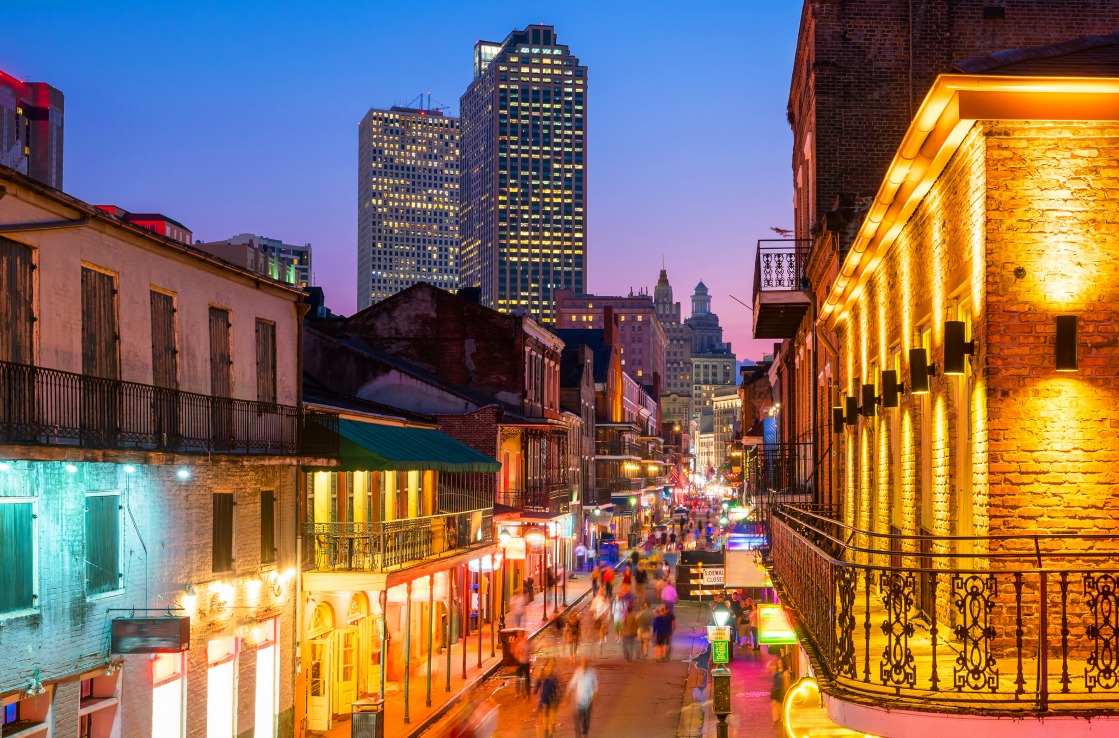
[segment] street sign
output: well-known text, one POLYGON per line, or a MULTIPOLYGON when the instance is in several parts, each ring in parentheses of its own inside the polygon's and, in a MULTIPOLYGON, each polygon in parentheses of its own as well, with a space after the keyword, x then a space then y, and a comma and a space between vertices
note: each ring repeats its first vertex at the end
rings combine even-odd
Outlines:
POLYGON ((704 586, 723 586, 725 577, 724 574, 724 567, 720 566, 718 567, 710 567, 701 569, 701 584, 704 586))
POLYGON ((707 626, 708 640, 712 642, 717 641, 727 641, 731 640, 731 626, 707 626))
POLYGON ((730 657, 730 645, 729 640, 711 640, 712 656, 712 662, 716 664, 724 664, 729 663, 730 657))
POLYGON ((783 608, 779 605, 773 604, 762 604, 758 606, 759 626, 759 634, 758 643, 762 645, 772 645, 793 644, 797 643, 796 635, 783 608))

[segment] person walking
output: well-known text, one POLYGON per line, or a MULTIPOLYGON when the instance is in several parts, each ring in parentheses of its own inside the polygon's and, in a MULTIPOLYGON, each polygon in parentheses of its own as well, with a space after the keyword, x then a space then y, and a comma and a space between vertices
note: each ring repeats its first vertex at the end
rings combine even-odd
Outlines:
POLYGON ((581 625, 579 616, 574 610, 567 610, 564 636, 569 649, 571 663, 574 663, 576 659, 580 638, 581 625))
POLYGON ((531 655, 531 647, 527 635, 523 634, 515 641, 514 652, 517 661, 518 695, 523 694, 526 698, 532 695, 531 685, 531 675, 530 671, 531 655))
POLYGON ((750 610, 749 619, 749 627, 750 639, 753 645, 753 651, 760 651, 760 646, 758 633, 759 623, 759 607, 751 601, 752 606, 750 610))
POLYGON ((621 633, 623 653, 625 661, 631 661, 636 658, 637 648, 637 641, 639 626, 638 618, 633 609, 628 609, 626 612, 622 622, 621 633))
POLYGON ((647 659, 650 653, 652 637, 652 627, 654 618, 656 614, 654 608, 650 604, 646 603, 637 617, 638 621, 638 629, 637 634, 639 651, 641 659, 647 659))
POLYGON ((544 738, 555 734, 556 714, 560 699, 559 684, 552 661, 549 659, 542 667, 534 689, 537 698, 536 709, 540 715, 540 719, 537 724, 537 736, 544 738))
POLYGON ((668 656, 669 646, 671 641, 673 625, 668 608, 662 605, 658 610, 652 622, 652 630, 655 646, 655 654, 657 662, 668 661, 668 656))
POLYGON ((584 657, 573 674, 570 682, 576 711, 576 717, 575 732, 576 738, 586 738, 589 734, 590 717, 593 704, 598 688, 597 674, 584 657))
POLYGON ((615 572, 613 566, 605 566, 602 575, 602 584, 607 598, 613 598, 613 583, 615 576, 615 572))
POLYGON ((636 597, 636 601, 639 607, 644 607, 646 600, 646 592, 648 584, 648 575, 644 567, 638 567, 634 577, 634 588, 636 597))
POLYGON ((591 615, 594 623, 596 637, 601 648, 605 644, 608 618, 610 613, 610 604, 603 588, 593 599, 590 606, 591 615))
POLYGON ((770 694, 771 712, 774 726, 781 722, 781 714, 784 700, 791 681, 791 675, 784 657, 779 655, 772 668, 774 672, 770 694))
POLYGON ((597 565, 592 568, 590 576, 592 592, 592 598, 597 594, 600 586, 601 572, 601 567, 597 565))
POLYGON ((621 595, 614 600, 612 607, 612 611, 616 642, 620 643, 622 639, 622 631, 623 623, 626 614, 629 610, 629 598, 621 595))

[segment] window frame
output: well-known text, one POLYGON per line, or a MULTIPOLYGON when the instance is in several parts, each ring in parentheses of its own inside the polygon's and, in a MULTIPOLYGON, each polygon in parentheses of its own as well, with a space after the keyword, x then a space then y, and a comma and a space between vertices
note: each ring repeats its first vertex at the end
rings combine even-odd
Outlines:
POLYGON ((261 546, 260 555, 260 562, 262 566, 275 565, 278 561, 279 556, 278 545, 279 538, 278 533, 278 526, 279 520, 277 515, 278 499, 276 489, 262 489, 259 494, 261 507, 260 514, 260 542, 261 546), (268 558, 266 558, 265 535, 266 531, 265 524, 264 506, 266 495, 271 495, 271 551, 268 558))

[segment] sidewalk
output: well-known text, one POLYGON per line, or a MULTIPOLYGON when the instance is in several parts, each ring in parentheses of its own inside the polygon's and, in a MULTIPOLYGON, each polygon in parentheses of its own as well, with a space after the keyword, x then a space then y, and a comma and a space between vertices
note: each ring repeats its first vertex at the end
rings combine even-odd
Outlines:
MULTIPOLYGON (((450 690, 447 684, 447 655, 445 651, 432 654, 431 706, 427 706, 427 657, 417 664, 409 681, 409 723, 404 722, 404 694, 403 685, 395 691, 386 693, 384 709, 385 725, 385 738, 406 738, 419 732, 457 701, 458 696, 499 668, 501 660, 499 628, 494 628, 493 656, 491 656, 491 631, 487 623, 482 634, 482 666, 478 665, 478 635, 473 634, 451 646, 450 690), (466 675, 463 679, 463 646, 466 650, 466 675)), ((546 628, 554 615, 552 597, 548 597, 547 609, 548 621, 543 620, 544 599, 538 595, 526 609, 522 625, 532 637, 546 628)), ((568 606, 572 606, 590 591, 590 578, 585 574, 576 571, 577 579, 568 579, 566 590, 568 606)), ((308 733, 312 736, 327 738, 351 738, 350 720, 347 715, 336 718, 334 727, 330 731, 308 733)), ((560 611, 564 610, 562 591, 559 597, 560 611)), ((515 627, 512 619, 507 617, 507 627, 515 627)))

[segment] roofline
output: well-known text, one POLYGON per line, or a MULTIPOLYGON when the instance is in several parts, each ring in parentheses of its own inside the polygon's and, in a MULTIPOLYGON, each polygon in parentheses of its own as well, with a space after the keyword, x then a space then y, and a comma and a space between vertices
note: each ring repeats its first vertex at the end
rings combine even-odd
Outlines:
POLYGON ((216 266, 224 270, 237 273, 252 280, 301 297, 303 290, 230 263, 218 257, 210 255, 188 244, 163 236, 143 227, 126 221, 63 192, 43 184, 7 166, 0 165, 0 180, 10 181, 39 195, 66 207, 74 209, 91 219, 99 220, 124 230, 143 239, 196 259, 216 266))
POLYGON ((941 74, 918 109, 882 181, 879 190, 821 308, 819 321, 830 331, 845 317, 850 306, 861 294, 866 283, 977 120, 1119 121, 1119 78, 1012 76, 941 74))
POLYGON ((303 403, 306 409, 318 410, 335 413, 341 418, 351 419, 366 422, 374 422, 385 425, 404 427, 412 427, 439 430, 438 426, 434 424, 415 421, 406 418, 358 411, 348 407, 332 405, 326 403, 311 401, 307 401, 303 403))

